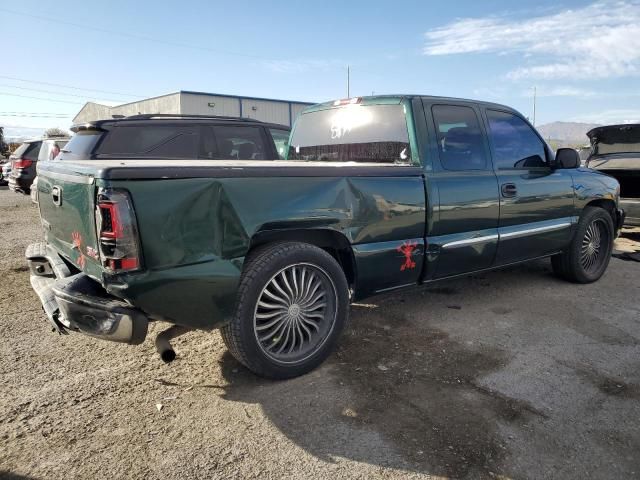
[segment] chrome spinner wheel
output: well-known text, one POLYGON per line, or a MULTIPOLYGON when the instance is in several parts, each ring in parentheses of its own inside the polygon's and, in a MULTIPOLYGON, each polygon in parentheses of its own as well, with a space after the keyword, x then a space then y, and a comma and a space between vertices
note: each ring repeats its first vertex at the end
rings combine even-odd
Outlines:
POLYGON ((607 227, 602 219, 596 218, 588 225, 582 241, 580 252, 580 263, 585 272, 590 272, 598 270, 604 261, 608 243, 610 241, 607 227))
POLYGON ((284 268, 271 277, 259 295, 254 314, 254 333, 259 347, 266 356, 279 363, 292 364, 303 362, 319 350, 330 335, 336 321, 337 305, 337 293, 335 285, 327 273, 318 266, 307 263, 297 263, 284 268))

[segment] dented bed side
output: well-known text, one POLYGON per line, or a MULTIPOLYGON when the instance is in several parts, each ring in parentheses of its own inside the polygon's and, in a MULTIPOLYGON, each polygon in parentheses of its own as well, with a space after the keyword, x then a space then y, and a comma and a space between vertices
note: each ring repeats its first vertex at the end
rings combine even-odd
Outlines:
MULTIPOLYGON (((214 329, 229 319, 235 309, 235 297, 245 256, 251 247, 264 235, 276 234, 283 238, 296 232, 304 232, 308 235, 329 234, 338 237, 353 252, 355 297, 399 286, 417 283, 422 273, 426 208, 422 168, 407 166, 360 165, 356 166, 297 165, 293 162, 278 162, 267 167, 250 162, 245 166, 204 165, 200 162, 156 170, 146 162, 141 165, 114 166, 96 162, 85 165, 74 162, 70 167, 81 177, 93 179, 92 188, 127 189, 136 214, 144 267, 138 272, 112 275, 103 270, 95 271, 99 264, 88 260, 81 266, 72 246, 53 244, 76 267, 98 278, 108 292, 129 302, 152 317, 192 328, 214 329), (411 246, 410 258, 411 268, 400 269, 408 257, 399 247, 405 243, 411 246)), ((44 181, 40 190, 41 202, 51 202, 50 182, 44 181)), ((84 216, 93 219, 93 209, 85 202, 84 216)), ((97 245, 85 242, 81 248, 97 249, 97 245)), ((96 239, 85 232, 83 239, 96 239)))

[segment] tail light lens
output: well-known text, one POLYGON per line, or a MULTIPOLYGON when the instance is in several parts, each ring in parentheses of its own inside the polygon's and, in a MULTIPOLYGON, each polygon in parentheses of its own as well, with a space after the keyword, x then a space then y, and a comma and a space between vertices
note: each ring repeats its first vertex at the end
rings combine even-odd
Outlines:
POLYGON ((109 271, 115 273, 137 270, 141 268, 141 260, 137 227, 135 215, 130 197, 126 191, 118 190, 101 190, 98 194, 98 200, 96 210, 96 221, 101 260, 104 267, 109 271))
POLYGON ((12 168, 19 169, 26 168, 30 167, 33 163, 33 161, 25 158, 20 158, 18 159, 13 161, 13 165, 12 168))

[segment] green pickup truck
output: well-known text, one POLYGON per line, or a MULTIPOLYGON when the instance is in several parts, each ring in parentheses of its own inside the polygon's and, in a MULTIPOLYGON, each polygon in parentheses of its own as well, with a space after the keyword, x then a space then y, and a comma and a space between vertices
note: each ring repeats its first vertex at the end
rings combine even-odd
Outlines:
POLYGON ((568 280, 584 284, 599 279, 608 266, 613 242, 624 220, 615 178, 581 167, 576 151, 562 148, 555 155, 524 117, 509 107, 490 103, 438 97, 400 95, 354 98, 310 106, 299 117, 290 136, 285 160, 240 140, 214 141, 197 119, 160 118, 128 139, 174 152, 182 145, 193 145, 192 157, 177 160, 150 147, 131 154, 113 146, 112 137, 139 120, 128 118, 77 126, 75 135, 57 161, 38 164, 38 200, 46 242, 32 245, 27 250, 32 285, 42 302, 49 321, 57 332, 77 331, 108 340, 138 344, 145 339, 150 321, 164 321, 174 325, 157 337, 156 344, 165 362, 176 357, 168 340, 188 330, 220 328, 227 347, 238 360, 256 374, 271 378, 288 378, 309 372, 330 354, 349 317, 349 303, 374 294, 550 256, 555 273, 568 280))

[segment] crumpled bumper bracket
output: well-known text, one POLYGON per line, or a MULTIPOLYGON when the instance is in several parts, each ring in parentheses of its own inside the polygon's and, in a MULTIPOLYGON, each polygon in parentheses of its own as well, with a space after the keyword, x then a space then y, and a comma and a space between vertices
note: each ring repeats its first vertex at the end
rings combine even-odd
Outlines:
POLYGON ((72 274, 67 265, 58 254, 44 243, 37 243, 29 246, 25 254, 31 270, 31 285, 38 296, 49 321, 57 332, 64 334, 71 330, 107 340, 132 344, 141 344, 146 337, 149 319, 145 313, 122 300, 106 292, 101 285, 83 273, 72 274))

